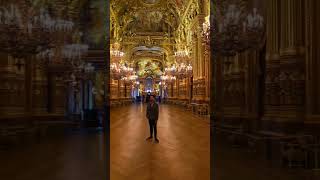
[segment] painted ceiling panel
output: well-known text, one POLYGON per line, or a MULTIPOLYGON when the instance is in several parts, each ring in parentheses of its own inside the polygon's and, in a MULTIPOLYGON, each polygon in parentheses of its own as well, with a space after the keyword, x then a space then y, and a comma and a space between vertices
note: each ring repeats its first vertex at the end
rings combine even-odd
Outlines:
POLYGON ((162 75, 163 71, 163 66, 161 62, 154 60, 153 60, 149 58, 142 58, 137 62, 136 67, 137 75, 140 77, 145 77, 149 76, 158 77, 162 75))

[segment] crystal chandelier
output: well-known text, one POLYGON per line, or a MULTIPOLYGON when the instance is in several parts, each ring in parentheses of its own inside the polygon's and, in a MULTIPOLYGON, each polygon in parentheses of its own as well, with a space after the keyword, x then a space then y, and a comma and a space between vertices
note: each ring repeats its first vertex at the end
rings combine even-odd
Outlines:
POLYGON ((138 77, 134 71, 134 68, 131 67, 126 64, 122 64, 117 62, 112 62, 110 66, 110 72, 111 76, 113 79, 117 79, 128 80, 137 79, 138 77), (124 78, 126 79, 123 79, 124 78))
POLYGON ((87 73, 93 73, 95 71, 95 67, 91 64, 93 63, 89 63, 85 64, 84 68, 84 72, 87 73))
POLYGON ((110 46, 110 50, 111 62, 110 69, 111 77, 114 79, 120 79, 127 80, 122 78, 129 76, 133 71, 133 68, 127 67, 127 65, 125 64, 121 64, 121 59, 124 57, 125 53, 120 50, 120 45, 117 41, 110 46))
POLYGON ((134 69, 130 67, 125 64, 122 64, 120 67, 120 74, 123 76, 128 76, 132 74, 134 70, 134 69))
POLYGON ((70 21, 59 19, 58 20, 54 19, 49 15, 48 11, 42 8, 37 12, 28 6, 25 1, 20 1, 16 4, 12 4, 4 5, 0 7, 0 31, 1 35, 0 42, 1 51, 8 53, 14 56, 19 56, 19 55, 28 53, 31 54, 47 49, 48 47, 54 39, 53 33, 60 32, 66 33, 72 31, 74 23, 70 21))
POLYGON ((135 74, 130 76, 129 75, 129 79, 132 81, 136 81, 138 78, 139 77, 135 74))
POLYGON ((82 55, 87 53, 88 51, 89 46, 86 44, 66 44, 68 45, 64 45, 64 48, 63 46, 62 51, 63 57, 70 59, 74 59, 81 58, 82 55))
POLYGON ((119 57, 120 58, 124 56, 124 52, 117 50, 110 50, 110 52, 111 56, 115 57, 119 57))
POLYGON ((170 67, 165 68, 165 74, 174 75, 176 74, 177 70, 177 68, 175 64, 171 64, 173 65, 170 67))
POLYGON ((202 24, 201 35, 203 39, 204 44, 205 42, 205 45, 209 45, 210 43, 210 22, 211 21, 207 20, 202 24))
POLYGON ((185 63, 181 63, 180 65, 179 63, 177 74, 177 76, 181 78, 185 78, 191 76, 192 74, 192 68, 191 64, 186 65, 185 63))
POLYGON ((110 49, 110 53, 111 57, 115 58, 119 59, 117 58, 121 58, 126 54, 120 50, 120 44, 117 42, 115 43, 112 45, 111 45, 110 49))
POLYGON ((134 73, 133 75, 124 76, 120 79, 122 80, 126 83, 129 84, 133 84, 137 83, 138 76, 134 73))
MULTIPOLYGON (((259 45, 263 43, 263 38, 265 33, 265 29, 264 18, 259 14, 257 9, 253 8, 252 12, 248 13, 246 7, 247 3, 242 0, 236 0, 232 1, 225 0, 227 1, 222 1, 216 2, 216 10, 213 16, 212 20, 213 30, 211 38, 214 45, 210 48, 215 52, 227 56, 232 56, 236 54, 245 50, 252 49, 256 49, 259 45)), ((210 36, 210 31, 207 30, 202 33, 206 36, 210 36)), ((210 29, 210 26, 204 25, 206 29, 210 29)))
POLYGON ((170 83, 174 82, 176 79, 176 77, 171 75, 163 75, 161 76, 160 77, 161 81, 165 82, 170 83))
POLYGON ((121 71, 121 70, 118 64, 116 63, 112 63, 110 66, 110 74, 113 79, 120 79, 121 77, 121 73, 120 75, 121 71))
POLYGON ((54 63, 53 61, 58 58, 66 59, 68 61, 64 63, 68 63, 68 62, 72 65, 73 65, 78 61, 80 60, 82 56, 88 52, 88 45, 84 44, 68 44, 63 46, 45 50, 40 52, 36 55, 37 58, 43 60, 47 60, 47 63, 54 63))
POLYGON ((120 80, 124 81, 125 84, 133 84, 135 82, 135 78, 134 80, 131 76, 125 76, 120 78, 122 79, 120 80))
POLYGON ((180 50, 176 52, 175 53, 175 57, 188 57, 189 55, 189 51, 187 50, 180 50))

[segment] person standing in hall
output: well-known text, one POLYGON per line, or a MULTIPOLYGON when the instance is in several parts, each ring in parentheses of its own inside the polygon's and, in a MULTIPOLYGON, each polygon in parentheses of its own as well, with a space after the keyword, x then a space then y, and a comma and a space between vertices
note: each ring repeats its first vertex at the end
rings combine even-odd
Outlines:
POLYGON ((153 138, 153 133, 156 142, 159 143, 159 141, 157 137, 157 123, 159 115, 159 107, 155 100, 154 96, 150 96, 149 102, 147 106, 146 116, 149 121, 150 131, 150 137, 147 138, 147 140, 149 140, 153 138))

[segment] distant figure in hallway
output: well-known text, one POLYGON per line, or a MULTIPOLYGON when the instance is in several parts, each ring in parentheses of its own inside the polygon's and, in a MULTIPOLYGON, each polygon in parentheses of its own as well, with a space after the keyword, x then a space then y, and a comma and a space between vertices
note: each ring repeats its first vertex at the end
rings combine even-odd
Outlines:
POLYGON ((147 106, 146 116, 149 121, 150 131, 150 137, 147 138, 147 140, 149 140, 153 138, 153 131, 154 133, 154 137, 156 142, 158 143, 159 141, 157 137, 157 123, 159 115, 159 109, 158 105, 155 101, 155 100, 154 96, 150 96, 149 102, 147 106))

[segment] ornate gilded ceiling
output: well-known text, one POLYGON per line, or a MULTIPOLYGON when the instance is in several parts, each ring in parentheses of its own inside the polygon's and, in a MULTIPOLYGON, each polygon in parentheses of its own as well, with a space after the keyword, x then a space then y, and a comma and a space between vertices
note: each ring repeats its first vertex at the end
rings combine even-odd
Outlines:
POLYGON ((178 27, 180 14, 183 9, 181 5, 182 1, 177 0, 133 0, 129 1, 123 0, 111 0, 111 32, 118 41, 127 36, 141 35, 146 34, 154 34, 171 37, 174 30, 178 27))
POLYGON ((182 48, 194 46, 192 43, 194 37, 194 33, 197 33, 199 25, 203 23, 199 20, 200 16, 203 18, 207 14, 203 7, 209 7, 209 0, 111 0, 110 5, 110 43, 121 43, 121 49, 125 54, 122 60, 134 66, 141 61, 145 61, 146 60, 154 62, 156 61, 161 63, 161 66, 165 67, 171 65, 175 60, 174 53, 182 48))

